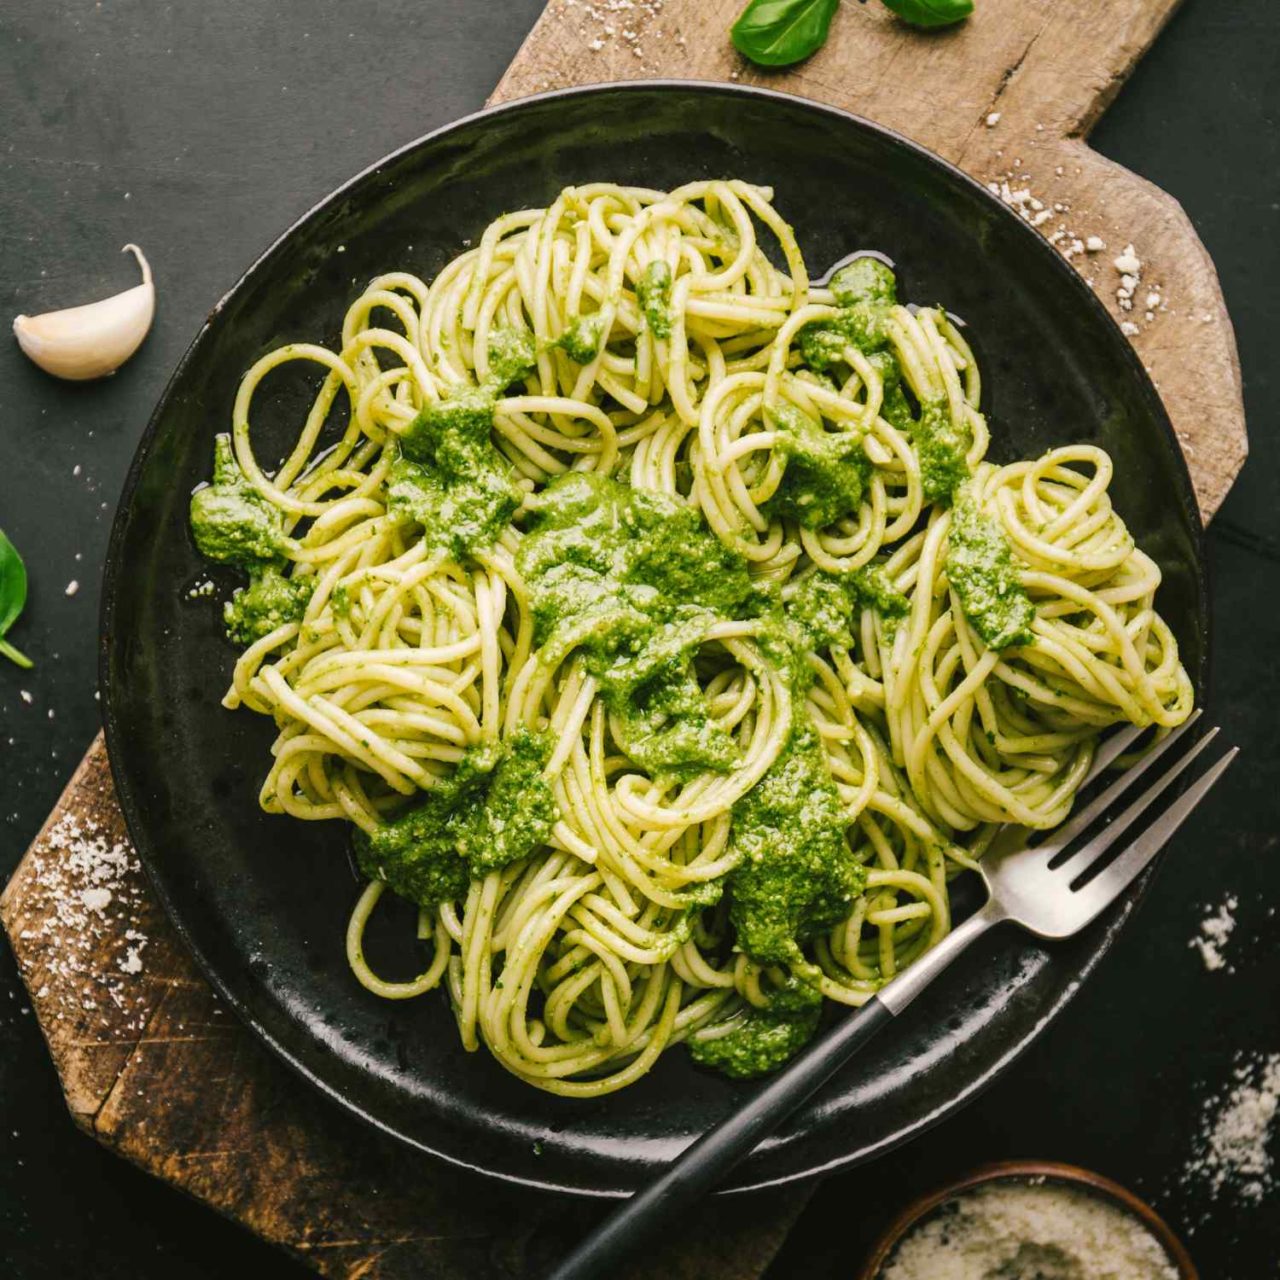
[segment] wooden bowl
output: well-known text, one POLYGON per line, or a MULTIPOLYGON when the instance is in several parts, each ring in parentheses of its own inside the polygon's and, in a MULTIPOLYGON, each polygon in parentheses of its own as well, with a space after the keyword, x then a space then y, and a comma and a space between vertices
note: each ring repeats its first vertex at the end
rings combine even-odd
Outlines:
POLYGON ((1048 1161, 1010 1160, 985 1164, 915 1200, 894 1218, 876 1242, 858 1274, 857 1280, 876 1280, 898 1243, 923 1219, 947 1201, 963 1193, 995 1181, 1039 1179, 1085 1190, 1111 1203, 1139 1220, 1166 1251, 1181 1280, 1199 1280, 1199 1273, 1184 1246, 1169 1226, 1150 1206, 1119 1184, 1099 1174, 1073 1165, 1048 1161))

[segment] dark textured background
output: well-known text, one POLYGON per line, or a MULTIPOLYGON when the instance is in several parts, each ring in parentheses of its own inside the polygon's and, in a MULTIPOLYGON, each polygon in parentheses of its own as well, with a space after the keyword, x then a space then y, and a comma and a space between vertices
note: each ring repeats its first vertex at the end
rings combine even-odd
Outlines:
MULTIPOLYGON (((159 316, 144 351, 112 381, 80 388, 53 383, 0 340, 0 524, 24 553, 32 578, 31 601, 12 638, 39 662, 31 674, 0 667, 0 877, 15 865, 96 729, 95 646, 98 581, 114 502, 140 430, 170 371, 211 305, 274 235, 332 187, 393 147, 482 104, 540 9, 542 0, 384 0, 373 6, 322 0, 115 0, 3 0, 0 4, 0 316, 35 312, 107 293, 137 280, 119 245, 134 238, 148 251, 159 285, 159 316)), ((1280 1051, 1280 978, 1269 906, 1280 888, 1276 645, 1280 638, 1280 400, 1274 382, 1274 301, 1280 280, 1280 148, 1274 78, 1280 19, 1275 0, 1189 0, 1097 130, 1098 147, 1180 198, 1216 258, 1239 338, 1254 455, 1209 535, 1216 635, 1211 710, 1247 755, 1175 844, 1141 913, 1087 990, 1029 1055, 977 1104, 919 1142, 822 1187, 770 1279, 846 1277, 883 1220, 913 1192, 979 1161, 1021 1155, 1076 1161, 1118 1178, 1154 1201, 1185 1234, 1206 1278, 1249 1280, 1276 1274, 1280 1229, 1276 1204, 1247 1207, 1183 1178, 1205 1100, 1226 1084, 1240 1054, 1280 1051), (1237 894, 1239 925, 1226 950, 1236 972, 1207 973, 1189 945, 1207 904, 1237 894)), ((102 1152, 71 1126, 8 952, 0 953, 0 1261, 7 1276, 202 1277, 295 1273, 295 1267, 242 1232, 102 1152)))

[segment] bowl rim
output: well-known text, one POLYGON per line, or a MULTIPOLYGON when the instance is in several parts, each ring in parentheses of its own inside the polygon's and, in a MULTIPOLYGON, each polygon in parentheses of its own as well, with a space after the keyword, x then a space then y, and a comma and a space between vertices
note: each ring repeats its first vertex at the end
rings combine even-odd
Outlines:
POLYGON ((1164 1218, 1149 1204, 1123 1185, 1100 1173, 1064 1162, 1034 1159, 1008 1159, 982 1164, 912 1200, 893 1218, 880 1234, 857 1273, 857 1280, 877 1280, 892 1252, 910 1231, 946 1202, 979 1188, 1000 1182, 1051 1183, 1082 1190, 1113 1205, 1138 1220, 1161 1246, 1176 1269, 1180 1280, 1199 1280, 1199 1273, 1185 1246, 1164 1218))
MULTIPOLYGON (((917 156, 972 192, 1021 234, 1042 246, 1063 288, 1074 290, 1112 332, 1146 403, 1145 407, 1167 441, 1182 482, 1172 496, 1190 528, 1193 574, 1202 608, 1197 623, 1202 657, 1194 679, 1200 704, 1206 696, 1211 635, 1205 538, 1187 462, 1163 403, 1141 359, 1097 294, 1071 265, 1044 244, 1043 237, 979 181, 947 159, 896 130, 832 104, 762 86, 669 77, 573 85, 513 99, 460 116, 393 149, 339 184, 292 221, 242 272, 209 311, 165 384, 136 446, 114 514, 103 575, 99 619, 99 674, 108 757, 118 800, 147 878, 176 934, 212 987, 263 1045, 300 1078, 366 1125, 434 1158, 498 1181, 577 1197, 615 1199, 632 1194, 626 1188, 585 1186, 570 1179, 499 1169, 409 1133, 324 1077, 298 1050, 279 1037, 205 952, 177 909, 158 868, 153 869, 149 843, 133 835, 143 829, 144 798, 135 793, 123 761, 123 732, 115 712, 111 659, 117 627, 118 581, 126 571, 121 552, 143 471, 179 381, 199 355, 208 331, 226 305, 316 216, 344 199, 357 187, 429 144, 475 124, 559 100, 662 91, 765 100, 841 120, 917 156)), ((1036 1022, 950 1098, 871 1145, 833 1157, 812 1160, 802 1169, 730 1183, 715 1194, 738 1195, 814 1179, 876 1158, 923 1133, 977 1098, 1022 1056, 1092 975, 1151 884, 1154 866, 1144 872, 1122 898, 1120 914, 1110 920, 1096 947, 1083 959, 1073 982, 1055 997, 1036 1022)))

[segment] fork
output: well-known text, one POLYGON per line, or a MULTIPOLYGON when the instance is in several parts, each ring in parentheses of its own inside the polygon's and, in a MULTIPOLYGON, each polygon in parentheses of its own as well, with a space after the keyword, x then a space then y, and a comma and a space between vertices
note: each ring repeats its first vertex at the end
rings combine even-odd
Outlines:
MULTIPOLYGON (((978 938, 998 923, 1011 922, 1044 939, 1063 939, 1080 931, 1115 901, 1164 846, 1234 760, 1239 748, 1231 748, 1109 863, 1105 856, 1213 740, 1219 729, 1210 729, 1124 809, 1119 804, 1130 788, 1179 742, 1200 716, 1198 709, 1047 839, 1031 844, 1026 828, 1006 827, 996 838, 977 869, 988 895, 984 905, 863 1005, 806 1048, 734 1113, 680 1153, 668 1170, 614 1211, 566 1258, 547 1274, 546 1280, 586 1280, 612 1273, 637 1245, 714 1184, 806 1100, 978 938), (1077 848, 1075 842, 1101 821, 1099 832, 1077 848)), ((1090 784, 1136 742, 1143 729, 1132 726, 1105 740, 1082 787, 1090 784)))

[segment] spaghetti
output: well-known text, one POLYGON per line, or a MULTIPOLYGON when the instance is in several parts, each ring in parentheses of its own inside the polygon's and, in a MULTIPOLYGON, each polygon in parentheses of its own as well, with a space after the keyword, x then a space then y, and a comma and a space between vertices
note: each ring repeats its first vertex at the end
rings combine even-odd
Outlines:
POLYGON ((812 1034, 823 999, 857 1006, 949 931, 949 880, 980 857, 1000 823, 1046 828, 1062 822, 1109 724, 1177 725, 1194 699, 1172 635, 1153 607, 1160 574, 1110 506, 1108 455, 1082 444, 1000 468, 987 463, 979 370, 958 326, 943 310, 899 305, 893 273, 875 256, 856 257, 823 288, 811 287, 796 240, 764 189, 739 181, 699 181, 668 193, 598 183, 566 190, 548 207, 503 215, 429 284, 405 272, 377 277, 348 309, 338 349, 292 343, 264 356, 245 374, 211 483, 192 495, 192 527, 204 555, 249 569, 251 582, 226 604, 227 631, 243 649, 224 703, 274 717, 279 730, 260 800, 267 812, 354 824, 358 862, 370 878, 351 915, 346 947, 355 976, 375 995, 400 1000, 446 985, 465 1046, 482 1044, 519 1078, 562 1095, 594 1097, 634 1082, 671 1044, 687 1041, 696 1060, 742 1076, 776 1068, 812 1034), (250 419, 256 390, 272 371, 297 360, 319 366, 324 378, 291 454, 271 473, 255 457, 250 419), (363 957, 364 927, 388 887, 417 902, 428 963, 411 981, 377 976, 363 957))

